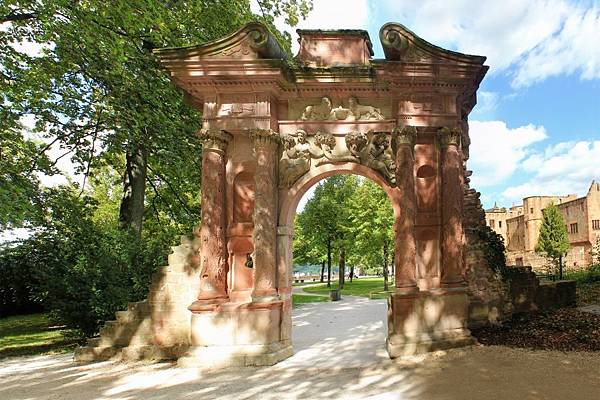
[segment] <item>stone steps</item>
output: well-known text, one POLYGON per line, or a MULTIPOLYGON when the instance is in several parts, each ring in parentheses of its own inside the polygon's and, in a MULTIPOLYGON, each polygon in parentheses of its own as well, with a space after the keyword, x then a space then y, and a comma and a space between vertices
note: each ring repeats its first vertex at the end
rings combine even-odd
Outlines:
POLYGON ((165 357, 176 353, 181 352, 180 346, 175 350, 159 348, 152 344, 154 340, 152 314, 158 312, 163 322, 169 325, 175 319, 176 324, 181 314, 172 313, 165 316, 164 312, 172 311, 175 306, 175 312, 182 308, 186 311, 188 303, 181 305, 176 301, 184 301, 184 296, 177 296, 177 292, 171 293, 181 285, 193 266, 193 255, 198 246, 195 237, 181 236, 180 245, 171 247, 172 253, 168 256, 169 264, 162 267, 153 274, 148 298, 141 301, 129 303, 126 309, 115 313, 115 320, 107 321, 100 330, 99 336, 88 339, 87 345, 76 349, 74 357, 75 361, 80 362, 98 361, 117 358, 130 359, 135 359, 165 357), (164 290, 165 294, 161 295, 164 290))

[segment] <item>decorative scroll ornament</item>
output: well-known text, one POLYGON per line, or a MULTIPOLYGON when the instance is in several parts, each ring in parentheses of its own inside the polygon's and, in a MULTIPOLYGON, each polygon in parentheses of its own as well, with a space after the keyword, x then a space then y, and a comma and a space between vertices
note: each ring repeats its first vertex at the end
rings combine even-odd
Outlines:
POLYGON ((340 104, 337 108, 333 108, 331 100, 329 97, 323 97, 320 104, 306 106, 301 117, 302 120, 315 120, 319 121, 330 120, 342 120, 346 121, 367 120, 383 120, 384 118, 380 109, 372 106, 364 105, 359 104, 357 99, 351 96, 348 100, 348 108, 344 108, 340 104))
POLYGON ((460 147, 461 143, 461 130, 458 128, 452 128, 444 127, 438 130, 438 138, 440 143, 442 147, 446 147, 452 145, 460 147))
POLYGON ((203 150, 210 151, 208 150, 216 151, 225 152, 227 148, 228 143, 232 140, 232 135, 223 130, 215 128, 210 128, 206 129, 202 129, 197 133, 202 143, 203 150))

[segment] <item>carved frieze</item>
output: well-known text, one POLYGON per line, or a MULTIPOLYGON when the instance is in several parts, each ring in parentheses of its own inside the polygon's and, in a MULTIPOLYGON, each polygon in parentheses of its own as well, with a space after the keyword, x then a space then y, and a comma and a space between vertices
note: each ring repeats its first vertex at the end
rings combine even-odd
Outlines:
POLYGON ((329 163, 344 162, 355 162, 369 167, 380 173, 390 185, 395 186, 396 182, 395 172, 396 167, 390 144, 389 134, 382 132, 375 132, 371 131, 365 134, 357 131, 348 133, 344 138, 344 142, 338 142, 332 134, 328 133, 318 132, 309 141, 308 136, 304 130, 299 130, 293 135, 287 135, 282 138, 283 148, 279 163, 279 187, 289 187, 302 176, 309 171, 313 162, 317 166, 329 163))
POLYGON ((325 96, 321 100, 320 104, 309 105, 305 107, 300 120, 311 121, 346 121, 369 120, 383 120, 384 118, 380 109, 373 106, 360 104, 355 97, 349 97, 348 102, 348 107, 346 108, 341 105, 334 108, 330 98, 325 96))

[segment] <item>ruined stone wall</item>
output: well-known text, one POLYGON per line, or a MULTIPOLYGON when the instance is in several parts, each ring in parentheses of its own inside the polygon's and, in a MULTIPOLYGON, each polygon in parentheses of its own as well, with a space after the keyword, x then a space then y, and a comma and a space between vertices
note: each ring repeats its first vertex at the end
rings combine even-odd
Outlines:
POLYGON ((112 359, 130 360, 149 359, 178 359, 190 346, 190 312, 187 307, 197 298, 200 280, 198 264, 198 252, 200 243, 197 230, 192 237, 182 236, 180 246, 173 247, 173 251, 169 256, 169 265, 162 268, 153 274, 148 299, 129 304, 126 310, 117 311, 115 320, 106 322, 98 337, 88 339, 87 345, 76 349, 74 359, 78 362, 85 362, 112 359))
POLYGON ((508 288, 499 275, 487 263, 484 253, 484 244, 480 238, 479 231, 483 229, 491 229, 486 225, 485 212, 480 201, 480 194, 469 186, 469 176, 471 172, 467 171, 465 180, 463 224, 465 235, 465 277, 468 284, 469 306, 469 314, 468 321, 469 327, 477 327, 492 324, 497 324, 512 314, 512 305, 507 296, 508 288))

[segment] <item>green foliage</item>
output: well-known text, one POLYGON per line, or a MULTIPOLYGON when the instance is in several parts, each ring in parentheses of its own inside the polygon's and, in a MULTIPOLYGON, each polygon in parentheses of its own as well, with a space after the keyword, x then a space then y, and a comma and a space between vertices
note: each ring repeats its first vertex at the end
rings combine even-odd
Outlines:
POLYGON ((350 262, 362 266, 365 272, 380 274, 384 263, 384 246, 390 261, 394 245, 394 217, 391 203, 386 193, 376 184, 369 180, 364 180, 357 189, 349 204, 351 219, 349 230, 352 238, 352 247, 357 250, 351 252, 350 262))
MULTIPOLYGON (((46 206, 45 223, 36 233, 16 246, 0 252, 0 260, 10 259, 10 255, 16 253, 21 255, 19 259, 11 258, 15 269, 31 272, 31 296, 49 310, 55 319, 74 329, 82 336, 90 336, 97 332, 104 321, 114 316, 114 312, 125 307, 128 302, 140 300, 146 296, 152 273, 161 265, 165 265, 169 247, 174 244, 175 232, 168 226, 147 228, 147 232, 141 240, 132 232, 118 228, 117 224, 111 225, 105 222, 97 222, 95 214, 99 209, 97 200, 81 195, 70 186, 46 190, 44 201, 46 206)), ((2 270, 11 266, 0 263, 2 270)))
POLYGON ((501 235, 497 233, 488 226, 484 226, 477 230, 477 234, 483 245, 484 256, 489 266, 497 273, 504 274, 506 271, 506 257, 504 239, 501 235))
POLYGON ((360 266, 364 273, 381 274, 384 263, 384 251, 387 252, 388 262, 391 262, 394 245, 394 218, 391 203, 385 192, 376 184, 366 179, 361 179, 352 175, 339 175, 327 179, 316 187, 314 195, 307 203, 303 211, 296 216, 294 246, 294 261, 298 264, 310 263, 317 264, 327 259, 327 243, 331 241, 334 251, 344 245, 348 265, 360 266))
MULTIPOLYGON (((349 282, 347 280, 342 291, 342 295, 348 295, 366 297, 371 297, 371 293, 380 293, 383 286, 383 278, 359 278, 349 282)), ((303 291, 314 294, 328 295, 330 290, 334 290, 338 288, 338 284, 333 284, 329 289, 324 283, 319 285, 312 285, 312 286, 303 288, 303 291)))
POLYGON ((562 280, 562 259, 569 249, 569 242, 568 235, 564 220, 560 211, 554 204, 543 209, 543 218, 538 241, 535 247, 535 251, 542 254, 551 259, 558 269, 559 276, 562 280))

